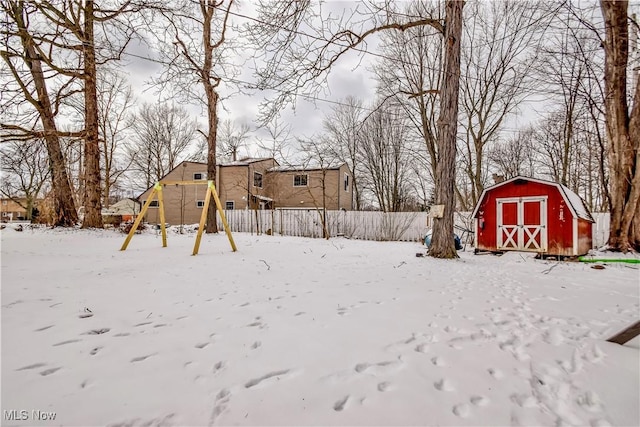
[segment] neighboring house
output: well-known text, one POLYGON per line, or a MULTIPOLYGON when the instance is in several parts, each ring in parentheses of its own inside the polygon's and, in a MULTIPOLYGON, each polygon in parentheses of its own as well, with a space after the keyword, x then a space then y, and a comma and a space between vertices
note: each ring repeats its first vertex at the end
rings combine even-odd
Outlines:
POLYGON ((27 202, 25 198, 19 199, 2 198, 0 204, 0 220, 4 222, 8 221, 21 220, 25 220, 27 216, 26 213, 26 209, 22 206, 26 206, 27 202))
POLYGON ((267 171, 278 165, 274 158, 248 158, 222 164, 218 166, 216 187, 223 209, 273 209, 273 204, 272 194, 273 190, 267 171))
POLYGON ((276 207, 283 208, 309 208, 324 207, 328 210, 353 210, 353 198, 352 179, 350 171, 345 163, 340 166, 325 168, 313 168, 275 167, 269 170, 269 180, 272 185, 274 192, 272 196, 276 202, 276 207))
MULTIPOLYGON (((327 169, 281 168, 273 158, 248 158, 218 165, 215 184, 223 210, 244 209, 302 208, 309 209, 323 207, 323 181, 324 183, 324 205, 327 210, 352 209, 352 185, 350 172, 346 165, 327 169)), ((182 162, 159 181, 203 181, 200 185, 166 185, 163 189, 163 198, 165 210, 165 222, 172 224, 190 224, 200 222, 207 187, 206 164, 195 162, 182 162)), ((153 200, 146 215, 146 221, 159 222, 158 201, 153 200)), ((153 186, 139 196, 140 203, 144 204, 152 191, 153 186)))
POLYGON ((111 205, 107 208, 103 209, 103 215, 117 215, 121 216, 122 221, 130 221, 134 219, 141 211, 141 206, 140 202, 134 199, 129 198, 125 198, 111 205))

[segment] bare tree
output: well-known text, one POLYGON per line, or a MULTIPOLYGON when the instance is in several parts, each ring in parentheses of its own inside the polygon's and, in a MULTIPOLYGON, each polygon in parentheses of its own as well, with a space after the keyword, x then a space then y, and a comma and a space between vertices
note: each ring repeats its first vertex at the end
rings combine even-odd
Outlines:
POLYGON ((505 179, 509 179, 518 176, 536 177, 536 172, 538 163, 537 158, 537 150, 534 143, 535 131, 534 127, 528 127, 503 141, 497 142, 490 147, 487 154, 488 159, 497 169, 498 174, 502 175, 505 179))
POLYGON ((553 12, 542 13, 538 3, 527 1, 502 1, 498 2, 472 2, 466 12, 462 51, 461 107, 461 122, 464 132, 460 146, 461 169, 466 176, 470 192, 469 200, 460 200, 463 210, 469 210, 474 206, 488 181, 488 166, 485 161, 485 147, 497 138, 505 120, 532 91, 532 83, 530 69, 537 56, 537 49, 546 23, 553 12))
POLYGON ((429 249, 429 255, 438 258, 457 258, 457 254, 454 241, 451 237, 453 233, 455 204, 456 146, 458 115, 458 104, 460 77, 460 49, 462 33, 462 12, 464 4, 462 1, 448 0, 445 6, 446 13, 444 37, 444 57, 443 78, 440 93, 440 109, 438 123, 438 150, 439 156, 435 180, 435 203, 444 206, 443 217, 434 219, 432 242, 429 249))
POLYGON ((360 210, 362 203, 362 196, 360 193, 360 173, 362 169, 360 151, 361 133, 363 114, 362 102, 355 98, 349 96, 334 107, 332 111, 323 121, 327 148, 333 157, 341 162, 346 163, 350 170, 352 175, 354 203, 356 210, 360 210))
POLYGON ((409 124, 403 118, 400 108, 388 106, 384 108, 379 108, 368 116, 363 125, 360 136, 361 141, 358 145, 359 151, 365 174, 360 176, 376 199, 380 208, 384 212, 398 212, 404 209, 403 203, 407 196, 410 186, 408 185, 409 177, 412 171, 410 161, 410 145, 413 141, 409 137, 409 124))
POLYGON ((131 164, 132 179, 137 187, 148 188, 177 166, 180 161, 186 158, 197 128, 197 123, 183 107, 161 103, 155 104, 144 104, 135 116, 132 130, 135 136, 135 142, 128 144, 127 148, 129 160, 131 164))
POLYGON ((633 95, 633 105, 630 110, 628 104, 627 68, 629 57, 629 21, 627 1, 611 1, 601 0, 600 4, 604 19, 606 36, 604 41, 605 61, 605 100, 607 133, 609 144, 609 157, 611 196, 611 223, 608 244, 611 250, 627 252, 632 249, 640 250, 640 84, 636 85, 633 95))
MULTIPOLYGON (((163 49, 168 65, 158 83, 162 85, 171 85, 177 88, 181 97, 201 102, 207 113, 207 129, 204 133, 207 141, 207 172, 209 180, 216 180, 218 121, 218 109, 220 98, 219 87, 228 73, 233 73, 229 56, 233 46, 227 38, 228 27, 234 0, 184 0, 179 2, 172 11, 164 13, 169 30, 168 44, 172 47, 163 49)), ((206 233, 217 233, 216 210, 214 204, 210 204, 207 216, 206 233)), ((163 26, 163 35, 166 31, 163 26)))
POLYGON ((241 148, 245 145, 248 138, 248 135, 251 130, 248 124, 244 123, 237 123, 229 119, 227 119, 222 121, 218 129, 218 143, 217 141, 218 157, 225 158, 235 161, 241 148))
POLYGON ((437 141, 439 156, 436 177, 436 202, 445 206, 445 213, 442 219, 436 222, 430 255, 443 258, 458 257, 451 236, 453 229, 456 140, 460 67, 460 42, 462 34, 462 1, 448 0, 445 7, 445 22, 433 17, 422 18, 394 12, 391 3, 385 3, 382 7, 368 3, 354 9, 351 16, 333 17, 325 19, 313 9, 308 1, 291 1, 272 3, 259 3, 259 24, 253 27, 254 42, 259 52, 263 52, 265 64, 259 71, 259 88, 273 88, 279 90, 279 95, 267 105, 262 118, 266 123, 302 91, 313 95, 320 90, 332 65, 348 51, 366 47, 366 41, 371 35, 386 31, 406 31, 412 27, 429 26, 444 35, 445 59, 443 70, 443 81, 440 91, 440 112, 437 141), (313 34, 303 33, 307 29, 312 29, 313 34))
MULTIPOLYGON (((378 90, 382 96, 384 101, 399 105, 406 111, 406 115, 424 141, 424 146, 427 156, 417 151, 416 156, 427 169, 428 174, 434 182, 437 162, 437 140, 438 96, 442 75, 442 39, 437 31, 429 26, 419 26, 399 32, 387 32, 381 34, 382 46, 381 45, 382 59, 374 68, 379 84, 378 90)), ((406 8, 406 13, 412 16, 427 17, 440 17, 442 13, 439 2, 410 2, 406 8)))
POLYGON ((57 226, 71 226, 77 223, 78 217, 60 143, 62 132, 58 130, 56 119, 64 99, 74 93, 74 79, 68 77, 55 68, 51 68, 43 55, 43 34, 49 33, 47 28, 34 28, 35 15, 37 11, 36 2, 12 1, 2 1, 1 6, 6 19, 2 28, 2 35, 6 41, 0 53, 7 66, 3 73, 7 78, 2 89, 4 101, 1 128, 5 139, 32 140, 36 138, 44 138, 49 156, 54 204, 54 213, 53 224, 57 226), (16 113, 26 111, 24 114, 16 113))
POLYGON ((328 170, 338 165, 338 161, 333 158, 327 148, 327 141, 317 137, 306 140, 299 140, 300 145, 305 156, 301 170, 309 170, 315 169, 320 171, 319 180, 315 180, 309 176, 306 188, 317 212, 320 218, 323 232, 323 238, 330 239, 330 234, 327 219, 327 176, 328 170), (320 201, 316 198, 314 190, 320 188, 320 201))
POLYGON ((266 156, 271 157, 281 164, 288 164, 288 159, 292 158, 292 146, 291 125, 282 123, 279 117, 275 117, 270 123, 264 127, 269 137, 258 138, 257 144, 260 149, 266 156))
POLYGON ((73 0, 60 3, 54 2, 37 2, 38 11, 56 30, 53 36, 44 36, 52 48, 49 52, 39 51, 48 66, 82 82, 82 92, 84 100, 84 127, 83 131, 84 143, 84 195, 83 200, 84 212, 83 227, 102 227, 102 198, 100 156, 100 129, 98 107, 98 66, 119 59, 134 34, 134 26, 124 19, 126 15, 140 11, 145 3, 135 3, 130 0, 126 0, 112 8, 99 6, 92 0, 73 0), (60 64, 52 53, 54 48, 59 51, 66 51, 76 58, 76 67, 69 64, 60 64))
POLYGON ((120 179, 130 166, 130 161, 123 160, 124 143, 128 130, 134 125, 129 114, 134 101, 133 93, 131 87, 126 81, 123 76, 113 71, 103 70, 99 75, 97 87, 100 145, 101 149, 103 178, 103 206, 108 207, 110 203, 110 197, 113 190, 117 188, 120 179))
POLYGON ((0 152, 2 156, 1 165, 4 176, 0 188, 0 192, 3 196, 11 199, 26 210, 26 220, 32 220, 36 199, 42 195, 42 191, 50 175, 49 163, 44 141, 37 140, 35 141, 19 141, 9 142, 0 146, 0 152))

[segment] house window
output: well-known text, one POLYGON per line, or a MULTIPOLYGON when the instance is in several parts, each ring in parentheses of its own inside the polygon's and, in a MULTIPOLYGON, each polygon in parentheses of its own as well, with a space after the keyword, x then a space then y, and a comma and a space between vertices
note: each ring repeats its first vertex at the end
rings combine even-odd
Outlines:
POLYGON ((204 200, 197 200, 196 203, 196 207, 199 208, 203 208, 205 203, 204 200))
POLYGON ((157 200, 152 200, 149 205, 149 207, 158 207, 159 205, 159 201, 157 200))
POLYGON ((347 191, 348 191, 349 185, 349 175, 345 173, 344 178, 344 190, 347 191))
POLYGON ((194 173, 193 176, 193 180, 206 180, 207 174, 203 172, 199 173, 194 173))
POLYGON ((3 205, 7 205, 9 203, 5 200, 3 201, 2 202, 3 205))
POLYGON ((306 174, 302 174, 298 175, 294 175, 294 181, 293 185, 294 187, 303 186, 307 186, 308 184, 308 175, 306 174))
POLYGON ((233 210, 234 208, 234 201, 226 201, 225 204, 225 209, 228 210, 233 210))
POLYGON ((254 187, 262 188, 263 184, 263 178, 262 174, 258 172, 254 172, 254 184, 253 182, 254 187))

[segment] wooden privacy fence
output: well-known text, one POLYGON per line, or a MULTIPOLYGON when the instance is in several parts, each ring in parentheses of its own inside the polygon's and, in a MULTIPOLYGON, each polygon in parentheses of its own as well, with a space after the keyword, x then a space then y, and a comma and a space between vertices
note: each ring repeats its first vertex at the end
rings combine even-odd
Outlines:
MULTIPOLYGON (((326 211, 327 229, 331 237, 340 236, 356 239, 382 241, 421 241, 429 228, 432 220, 426 212, 407 212, 387 213, 372 211, 326 211)), ((323 237, 321 216, 323 210, 307 209, 277 209, 273 210, 226 210, 225 213, 231 232, 267 233, 291 236, 319 238, 323 237)), ((606 241, 609 230, 609 213, 593 213, 595 221, 593 232, 594 247, 601 247, 606 241)), ((463 233, 463 230, 474 230, 471 212, 457 212, 454 216, 457 234, 469 240, 465 243, 472 243, 473 233, 463 233)), ((223 226, 219 221, 218 227, 223 226)))

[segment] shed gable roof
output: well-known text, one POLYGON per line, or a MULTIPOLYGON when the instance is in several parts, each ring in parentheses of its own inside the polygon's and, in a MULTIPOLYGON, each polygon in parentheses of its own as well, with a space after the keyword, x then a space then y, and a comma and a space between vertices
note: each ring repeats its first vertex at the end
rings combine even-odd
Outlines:
POLYGON ((562 196, 573 215, 580 218, 593 222, 595 222, 582 198, 577 194, 564 185, 550 181, 534 178, 519 176, 517 176, 484 189, 472 214, 472 218, 476 218, 480 205, 486 196, 488 192, 500 187, 511 183, 518 180, 523 180, 543 184, 557 188, 559 192, 562 196))

